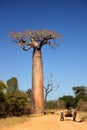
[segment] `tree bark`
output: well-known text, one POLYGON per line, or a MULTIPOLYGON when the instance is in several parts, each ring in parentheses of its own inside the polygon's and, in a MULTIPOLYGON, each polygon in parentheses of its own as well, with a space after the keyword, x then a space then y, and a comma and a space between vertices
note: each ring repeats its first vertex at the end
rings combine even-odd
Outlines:
POLYGON ((44 113, 44 89, 43 85, 44 87, 43 82, 43 68, 42 57, 41 50, 36 48, 34 48, 33 53, 33 59, 32 63, 33 61, 32 65, 33 63, 32 68, 32 112, 33 114, 36 113, 34 114, 39 113, 44 113))

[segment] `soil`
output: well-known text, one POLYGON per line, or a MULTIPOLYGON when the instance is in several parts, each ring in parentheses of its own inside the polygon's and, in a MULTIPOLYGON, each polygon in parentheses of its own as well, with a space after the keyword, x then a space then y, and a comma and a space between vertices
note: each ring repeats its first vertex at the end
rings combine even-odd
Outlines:
POLYGON ((64 121, 60 121, 60 117, 59 113, 54 114, 41 115, 35 116, 30 118, 29 116, 28 120, 22 123, 17 124, 8 126, 4 126, 0 128, 0 130, 87 130, 87 122, 80 122, 78 117, 77 116, 76 122, 72 121, 72 120, 71 116, 70 118, 65 118, 64 121))

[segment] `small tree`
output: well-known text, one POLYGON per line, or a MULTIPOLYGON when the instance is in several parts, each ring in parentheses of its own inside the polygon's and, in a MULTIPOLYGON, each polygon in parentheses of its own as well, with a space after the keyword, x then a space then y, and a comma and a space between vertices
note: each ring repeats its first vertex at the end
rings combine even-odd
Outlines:
POLYGON ((48 83, 46 87, 44 85, 45 95, 45 105, 46 103, 48 94, 53 91, 54 88, 59 88, 59 85, 54 85, 53 78, 52 80, 53 75, 51 73, 48 80, 48 83))
POLYGON ((71 89, 73 89, 75 96, 85 96, 86 95, 87 97, 87 87, 83 86, 75 86, 71 89))
POLYGON ((32 113, 44 113, 44 91, 43 87, 44 89, 43 80, 43 70, 42 55, 41 50, 42 46, 46 45, 47 44, 53 47, 53 46, 58 45, 54 43, 56 42, 52 42, 57 38, 59 38, 62 36, 56 32, 51 31, 43 29, 44 30, 27 30, 23 32, 12 32, 8 34, 13 38, 12 40, 16 42, 17 42, 18 45, 21 46, 24 51, 27 51, 31 49, 32 48, 33 48, 33 52, 32 69, 32 113))
POLYGON ((71 107, 74 107, 75 106, 74 101, 74 100, 73 96, 69 95, 61 97, 60 96, 59 100, 64 101, 64 107, 68 109, 71 107))
POLYGON ((7 86, 8 84, 7 92, 10 93, 15 92, 13 91, 18 90, 18 83, 17 78, 13 77, 11 79, 7 80, 7 86))

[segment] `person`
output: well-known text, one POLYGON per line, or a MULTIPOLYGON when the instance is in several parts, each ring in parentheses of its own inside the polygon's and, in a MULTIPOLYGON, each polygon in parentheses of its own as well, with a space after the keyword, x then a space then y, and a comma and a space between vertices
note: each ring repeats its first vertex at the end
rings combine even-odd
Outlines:
POLYGON ((76 121, 77 112, 78 111, 74 110, 73 115, 73 121, 76 121))
POLYGON ((64 121, 64 112, 62 110, 60 113, 60 121, 64 121))

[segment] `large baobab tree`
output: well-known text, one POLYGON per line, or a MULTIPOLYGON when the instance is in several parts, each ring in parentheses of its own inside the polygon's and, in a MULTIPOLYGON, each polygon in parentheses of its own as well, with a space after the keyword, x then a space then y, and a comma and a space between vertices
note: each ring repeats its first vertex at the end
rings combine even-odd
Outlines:
POLYGON ((62 36, 56 32, 55 32, 48 30, 42 29, 44 30, 26 30, 22 32, 13 32, 9 33, 9 34, 13 41, 17 42, 17 43, 24 51, 28 51, 29 49, 33 48, 32 70, 32 113, 43 113, 44 111, 44 93, 43 76, 43 70, 42 55, 41 50, 42 46, 46 45, 47 44, 53 47, 54 45, 55 47, 55 39, 59 38, 62 36))

